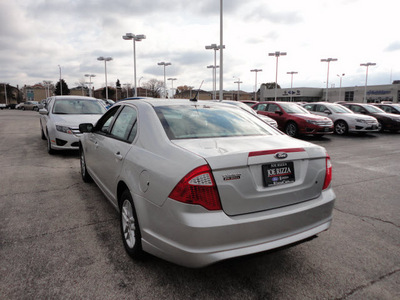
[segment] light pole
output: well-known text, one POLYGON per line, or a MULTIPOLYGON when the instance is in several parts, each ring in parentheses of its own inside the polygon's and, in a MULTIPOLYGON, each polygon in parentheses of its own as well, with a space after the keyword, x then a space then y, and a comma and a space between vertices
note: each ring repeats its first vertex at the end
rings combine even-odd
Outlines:
POLYGON ((107 69, 106 65, 107 61, 110 61, 114 58, 110 57, 105 57, 101 56, 96 59, 99 61, 104 61, 105 67, 105 76, 106 92, 106 100, 108 100, 108 93, 107 76, 107 69))
POLYGON ((47 89, 46 90, 46 98, 49 97, 50 97, 50 91, 49 89, 52 82, 53 81, 43 81, 44 84, 47 89))
POLYGON ((136 77, 136 49, 135 42, 137 41, 141 41, 144 39, 146 39, 146 36, 142 34, 138 35, 135 35, 131 33, 125 33, 127 34, 121 37, 125 40, 133 40, 133 51, 134 69, 134 87, 135 91, 133 96, 136 97, 137 97, 137 87, 136 82, 137 84, 136 77))
POLYGON ((61 67, 62 66, 58 65, 59 69, 60 79, 59 83, 60 81, 60 95, 62 96, 63 95, 62 90, 62 85, 61 78, 62 80, 61 71, 61 67))
POLYGON ((214 65, 211 65, 207 66, 207 68, 211 68, 212 69, 212 73, 213 89, 213 98, 215 101, 216 97, 216 69, 220 67, 215 65, 214 65))
POLYGON ((342 81, 342 77, 345 76, 345 73, 341 74, 342 75, 338 74, 336 75, 340 78, 340 82, 339 95, 339 101, 341 101, 341 95, 342 81))
POLYGON ((364 96, 364 100, 363 102, 367 103, 366 94, 367 86, 368 74, 368 70, 369 66, 374 66, 377 64, 375 63, 367 62, 369 63, 364 63, 359 65, 361 66, 365 66, 366 68, 366 78, 365 83, 364 96))
POLYGON ((290 96, 291 94, 290 98, 290 102, 292 102, 293 98, 292 99, 293 91, 292 92, 293 84, 293 76, 294 74, 298 74, 298 72, 292 71, 290 72, 288 72, 286 73, 291 75, 291 91, 289 92, 291 92, 290 96))
POLYGON ((328 58, 326 59, 321 59, 321 62, 327 62, 328 64, 327 69, 327 73, 326 90, 326 97, 325 101, 328 102, 328 92, 329 76, 329 70, 330 62, 332 61, 336 61, 339 59, 333 58, 328 58))
POLYGON ((138 81, 138 88, 142 87, 141 86, 140 81, 145 77, 141 76, 138 81))
POLYGON ((172 64, 169 62, 159 62, 158 65, 162 65, 164 70, 164 98, 166 98, 166 66, 168 66, 172 64))
MULTIPOLYGON (((222 46, 217 46, 216 44, 212 44, 210 45, 206 45, 205 48, 207 50, 214 50, 214 60, 213 77, 213 95, 214 101, 216 98, 216 70, 217 66, 216 61, 216 53, 221 47, 222 46)), ((225 47, 223 44, 222 48, 226 48, 225 47)))
POLYGON ((8 104, 7 89, 7 87, 8 83, 5 82, 1 84, 5 85, 4 86, 5 100, 6 107, 8 104))
POLYGON ((91 79, 92 77, 96 77, 96 75, 92 74, 86 74, 83 76, 88 77, 89 77, 89 97, 92 97, 92 91, 91 87, 92 83, 91 79))
POLYGON ((177 78, 169 78, 167 79, 171 81, 172 89, 171 87, 172 90, 172 94, 174 99, 174 92, 173 81, 177 80, 177 78))
POLYGON ((254 72, 255 72, 255 86, 254 97, 254 101, 257 101, 258 97, 257 99, 257 73, 262 71, 262 69, 253 69, 249 71, 254 72))
POLYGON ((223 41, 223 0, 220 0, 220 75, 219 80, 220 78, 219 91, 219 100, 223 101, 223 48, 224 50, 223 41))
POLYGON ((281 56, 286 56, 287 54, 286 52, 282 52, 276 51, 273 53, 269 53, 269 56, 275 56, 276 58, 276 72, 275 89, 275 101, 277 101, 277 86, 278 70, 278 58, 281 56))
POLYGON ((237 101, 241 100, 240 99, 240 84, 243 82, 239 80, 241 79, 239 77, 238 80, 233 83, 237 83, 238 85, 237 97, 237 101))

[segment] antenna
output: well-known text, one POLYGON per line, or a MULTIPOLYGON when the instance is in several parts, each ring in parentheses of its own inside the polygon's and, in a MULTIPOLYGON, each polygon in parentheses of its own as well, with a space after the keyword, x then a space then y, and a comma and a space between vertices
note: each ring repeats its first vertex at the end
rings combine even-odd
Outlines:
POLYGON ((201 87, 204 81, 205 80, 203 80, 200 85, 199 89, 197 91, 195 96, 193 96, 195 97, 189 100, 191 101, 198 101, 197 98, 198 95, 201 87))

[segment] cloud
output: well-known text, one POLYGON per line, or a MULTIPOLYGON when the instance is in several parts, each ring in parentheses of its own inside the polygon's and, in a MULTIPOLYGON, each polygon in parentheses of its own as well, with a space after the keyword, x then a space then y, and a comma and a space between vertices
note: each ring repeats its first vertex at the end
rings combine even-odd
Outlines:
POLYGON ((400 50, 400 41, 396 41, 392 43, 387 47, 386 47, 384 51, 391 52, 400 50))

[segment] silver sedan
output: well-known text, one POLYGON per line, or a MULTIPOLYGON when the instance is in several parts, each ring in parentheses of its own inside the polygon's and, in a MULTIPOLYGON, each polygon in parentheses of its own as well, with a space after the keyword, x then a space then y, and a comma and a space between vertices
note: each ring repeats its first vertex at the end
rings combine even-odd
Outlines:
POLYGON ((106 110, 99 100, 90 97, 76 96, 53 96, 47 100, 46 107, 39 110, 40 115, 41 136, 43 140, 47 140, 47 150, 49 154, 53 154, 57 150, 78 150, 80 133, 78 127, 80 123, 87 122, 96 122, 103 114, 106 110))
POLYGON ((221 260, 264 251, 307 240, 330 227, 335 196, 331 187, 332 169, 330 159, 324 148, 313 144, 286 136, 265 123, 257 117, 237 107, 226 104, 188 100, 145 99, 122 101, 112 106, 96 124, 87 123, 81 124, 80 153, 81 175, 85 182, 93 180, 119 213, 122 240, 127 253, 135 259, 141 258, 146 252, 177 264, 189 267, 203 267, 221 260))

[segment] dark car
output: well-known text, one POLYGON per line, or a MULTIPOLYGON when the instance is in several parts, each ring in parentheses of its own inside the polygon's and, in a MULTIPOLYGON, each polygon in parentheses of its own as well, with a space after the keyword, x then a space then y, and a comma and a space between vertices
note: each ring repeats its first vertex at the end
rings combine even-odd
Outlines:
POLYGON ((387 113, 391 113, 395 114, 400 115, 400 104, 390 104, 378 103, 373 105, 378 107, 387 113))
POLYGON ((344 104, 344 106, 348 108, 354 112, 372 116, 376 118, 379 123, 380 131, 388 130, 392 132, 396 132, 400 130, 400 116, 392 113, 386 113, 385 111, 374 105, 369 104, 355 103, 348 103, 344 104))
POLYGON ((295 103, 267 101, 265 102, 260 102, 251 107, 259 114, 265 115, 277 121, 279 129, 283 131, 290 136, 307 135, 309 134, 321 136, 325 134, 333 134, 333 122, 329 118, 320 116, 314 115, 302 107, 295 103))

